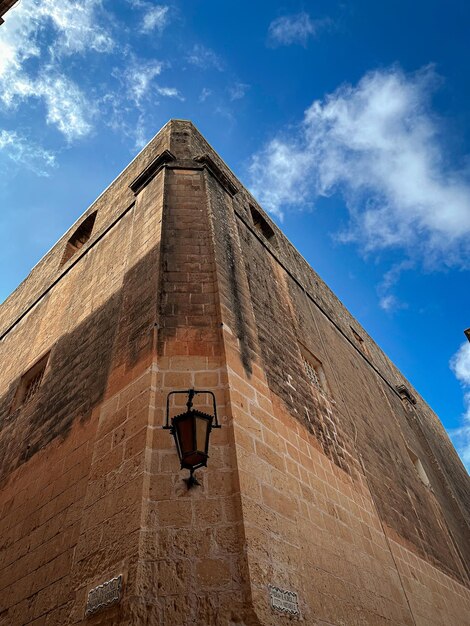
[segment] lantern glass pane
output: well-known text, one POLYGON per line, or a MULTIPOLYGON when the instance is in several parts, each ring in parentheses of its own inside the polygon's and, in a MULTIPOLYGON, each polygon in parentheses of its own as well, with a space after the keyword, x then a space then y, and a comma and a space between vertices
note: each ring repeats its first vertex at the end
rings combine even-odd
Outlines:
POLYGON ((198 411, 190 411, 177 416, 173 420, 173 432, 178 453, 181 463, 182 468, 194 469, 206 465, 208 455, 207 452, 212 421, 212 416, 199 413, 198 411))
POLYGON ((188 452, 192 452, 194 450, 193 431, 193 419, 191 415, 189 415, 183 419, 179 419, 176 426, 177 430, 177 437, 180 450, 181 457, 184 457, 188 452))
POLYGON ((206 453, 207 432, 209 426, 209 422, 206 418, 196 417, 196 445, 197 451, 206 453))

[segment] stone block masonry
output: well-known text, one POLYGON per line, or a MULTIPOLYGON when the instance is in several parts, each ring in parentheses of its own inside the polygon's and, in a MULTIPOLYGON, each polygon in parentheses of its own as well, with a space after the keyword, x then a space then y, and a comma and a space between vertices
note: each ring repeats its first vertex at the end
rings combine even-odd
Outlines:
MULTIPOLYGON (((287 240, 190 122, 171 120, 48 253, 0 309, 0 626, 52 625, 279 626, 296 621, 310 626, 399 625, 470 625, 469 478, 434 413, 287 240), (222 427, 211 435, 208 467, 197 471, 200 487, 187 491, 172 438, 162 429, 168 392, 192 388, 213 390, 222 427), (115 578, 121 587, 112 604, 86 612, 88 598, 115 578), (70 247, 81 232, 80 245, 70 247)), ((197 397, 201 410, 210 411, 204 397, 197 397)))

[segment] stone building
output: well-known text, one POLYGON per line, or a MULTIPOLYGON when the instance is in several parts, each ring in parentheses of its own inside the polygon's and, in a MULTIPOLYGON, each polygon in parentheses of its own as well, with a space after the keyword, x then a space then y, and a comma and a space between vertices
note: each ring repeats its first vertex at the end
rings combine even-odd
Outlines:
MULTIPOLYGON (((470 624, 469 561, 469 478, 436 415, 277 228, 190 122, 171 120, 35 267, 0 309, 0 547, 0 626, 62 626, 66 625, 279 626, 297 622, 311 626, 354 625, 464 626, 470 624), (163 428, 168 393, 192 388, 210 390, 215 396, 221 428, 211 431, 208 467, 195 471, 200 485, 188 490, 172 436, 163 428)), ((196 409, 211 411, 205 394, 194 398, 196 409)), ((176 396, 171 415, 184 410, 185 396, 176 396)))

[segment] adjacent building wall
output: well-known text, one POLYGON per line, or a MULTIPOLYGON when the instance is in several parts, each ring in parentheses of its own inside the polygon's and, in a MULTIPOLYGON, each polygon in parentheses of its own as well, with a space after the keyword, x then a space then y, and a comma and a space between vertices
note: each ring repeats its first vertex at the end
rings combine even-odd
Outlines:
POLYGON ((14 5, 15 5, 18 0, 0 0, 0 25, 4 23, 3 15, 14 5))

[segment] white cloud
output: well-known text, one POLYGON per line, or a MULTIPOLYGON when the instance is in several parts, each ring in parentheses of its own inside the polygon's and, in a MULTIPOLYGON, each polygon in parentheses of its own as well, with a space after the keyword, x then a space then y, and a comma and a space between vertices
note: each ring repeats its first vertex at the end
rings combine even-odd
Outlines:
POLYGON ((43 99, 48 123, 54 124, 69 140, 81 137, 91 130, 90 116, 91 106, 76 83, 64 75, 58 57, 66 55, 83 54, 88 51, 99 52, 108 52, 114 45, 112 38, 105 27, 100 25, 98 11, 101 6, 101 0, 22 0, 9 13, 8 24, 0 30, 0 102, 7 108, 12 108, 32 98, 43 99), (51 44, 44 35, 48 29, 52 29, 51 44), (37 63, 30 63, 35 58, 37 63))
POLYGON ((450 362, 450 366, 456 377, 462 385, 470 388, 470 342, 467 341, 461 345, 458 351, 452 358, 450 362))
POLYGON ((199 98, 199 102, 204 102, 212 93, 213 92, 209 89, 204 87, 201 92, 199 98))
POLYGON ((169 19, 169 6, 160 5, 149 7, 143 17, 142 32, 147 34, 156 30, 157 32, 161 33, 167 24, 169 19))
POLYGON ((470 392, 464 394, 464 402, 466 409, 461 421, 461 426, 455 429, 450 430, 449 433, 457 451, 467 470, 470 474, 470 392))
POLYGON ((450 435, 466 467, 470 472, 470 342, 464 342, 456 353, 452 358, 450 362, 450 367, 461 384, 464 390, 464 403, 466 408, 462 419, 462 423, 460 427, 450 431, 450 435))
POLYGON ((38 24, 43 24, 45 20, 51 20, 58 36, 53 46, 54 53, 71 54, 82 53, 89 50, 97 52, 108 52, 113 48, 114 42, 106 27, 100 24, 97 11, 101 8, 102 0, 44 0, 40 2, 36 1, 32 3, 35 7, 35 18, 38 24))
POLYGON ((62 75, 48 76, 36 82, 35 87, 36 95, 43 98, 47 109, 47 122, 56 126, 68 141, 81 138, 89 133, 92 127, 90 122, 93 112, 93 107, 87 100, 82 92, 76 84, 62 75))
POLYGON ((401 309, 408 309, 408 304, 402 301, 395 295, 391 291, 398 281, 402 273, 413 268, 413 264, 408 260, 403 260, 393 265, 384 275, 381 282, 378 287, 379 305, 384 311, 391 313, 401 309))
POLYGON ((329 20, 312 20, 306 12, 302 12, 294 15, 282 16, 272 21, 269 26, 268 30, 269 42, 273 45, 283 45, 300 44, 305 46, 309 38, 316 35, 319 29, 329 23, 329 20))
POLYGON ((113 75, 119 78, 119 79, 124 86, 125 98, 130 99, 137 108, 142 112, 144 108, 145 100, 154 96, 157 94, 164 97, 175 98, 183 101, 184 98, 178 89, 174 87, 162 86, 157 83, 155 79, 160 76, 165 66, 165 64, 157 60, 147 61, 142 60, 131 54, 129 63, 124 72, 119 68, 114 68, 113 75))
POLYGON ((200 44, 195 44, 191 52, 187 57, 189 63, 203 69, 207 69, 214 68, 220 71, 224 69, 223 63, 219 56, 212 50, 200 44))
POLYGON ((393 294, 388 293, 380 297, 379 302, 379 306, 385 311, 389 313, 395 312, 400 309, 405 309, 409 307, 406 303, 402 302, 393 294))
POLYGON ((161 95, 165 97, 170 97, 178 99, 184 102, 184 98, 181 94, 178 89, 171 87, 157 87, 157 92, 161 95))
POLYGON ((346 85, 319 101, 315 101, 306 112, 300 129, 287 138, 276 137, 259 153, 254 156, 250 168, 253 192, 268 209, 281 217, 285 207, 305 204, 320 196, 341 193, 345 198, 351 217, 349 229, 341 234, 342 241, 355 241, 366 251, 394 248, 400 248, 429 266, 440 264, 467 266, 470 252, 470 182, 463 172, 446 166, 437 124, 429 110, 428 100, 437 80, 431 67, 416 74, 406 75, 398 69, 370 72, 355 86, 346 85))
POLYGON ((16 164, 31 170, 40 176, 48 176, 51 168, 56 165, 55 155, 32 142, 29 138, 20 135, 15 131, 8 131, 4 129, 0 131, 0 154, 4 154, 9 160, 16 164))
POLYGON ((241 82, 237 82, 229 87, 229 96, 232 101, 242 99, 245 95, 250 86, 250 85, 241 82))
POLYGON ((134 145, 134 149, 138 151, 142 150, 148 142, 149 139, 146 132, 145 125, 145 119, 143 115, 140 115, 134 129, 134 137, 135 141, 134 145))
POLYGON ((134 149, 139 150, 146 146, 148 136, 153 134, 147 127, 147 123, 152 123, 149 114, 149 105, 153 107, 159 104, 157 97, 174 98, 184 102, 184 97, 177 88, 158 84, 157 80, 167 65, 155 59, 150 61, 138 57, 129 49, 126 54, 128 60, 125 68, 117 67, 113 68, 112 75, 122 84, 122 89, 112 93, 108 93, 101 101, 103 109, 107 111, 106 122, 113 130, 130 138, 134 143, 134 149), (134 118, 137 112, 138 118, 137 123, 134 118))
POLYGON ((128 87, 129 93, 137 106, 140 106, 143 98, 147 96, 152 87, 153 82, 156 77, 160 75, 163 67, 162 63, 158 61, 151 61, 145 62, 134 59, 131 64, 127 69, 126 73, 126 82, 128 87))
POLYGON ((283 215, 284 205, 299 205, 307 201, 309 193, 315 194, 315 189, 310 189, 307 181, 314 164, 308 150, 303 145, 279 138, 273 138, 263 150, 252 157, 250 168, 251 186, 253 193, 265 208, 282 219, 283 215))

